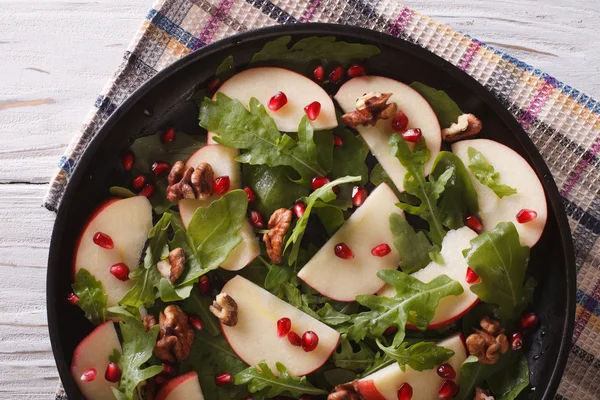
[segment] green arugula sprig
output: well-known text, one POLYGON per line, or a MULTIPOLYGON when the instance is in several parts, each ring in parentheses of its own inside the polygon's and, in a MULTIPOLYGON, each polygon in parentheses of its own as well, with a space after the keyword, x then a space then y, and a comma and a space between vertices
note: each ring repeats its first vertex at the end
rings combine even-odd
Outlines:
POLYGON ((410 86, 425 98, 435 113, 442 129, 450 127, 452 123, 456 123, 458 121, 458 117, 464 113, 460 108, 448 94, 442 90, 435 89, 420 82, 413 82, 410 86))
POLYGON ((338 347, 331 357, 336 367, 346 369, 353 371, 363 371, 371 365, 375 356, 375 352, 363 341, 357 343, 358 349, 356 352, 349 340, 342 336, 338 347))
POLYGON ((75 282, 72 286, 73 291, 78 297, 77 305, 83 310, 87 319, 94 325, 99 325, 105 321, 105 317, 107 302, 107 294, 104 293, 102 282, 98 280, 86 269, 80 269, 75 276, 75 282))
POLYGON ((259 392, 267 397, 273 397, 283 394, 297 398, 303 395, 327 395, 326 391, 316 388, 308 381, 306 377, 295 377, 290 375, 286 367, 277 361, 276 368, 279 376, 276 376, 271 370, 266 362, 262 361, 256 366, 252 366, 240 372, 235 375, 235 385, 247 385, 248 389, 251 393, 255 393, 259 392))
POLYGON ((384 346, 377 340, 378 347, 390 358, 397 362, 404 372, 406 365, 417 371, 432 369, 448 360, 454 355, 454 351, 437 345, 433 342, 419 342, 409 346, 408 342, 402 342, 398 347, 392 346, 388 347, 384 346))
POLYGON ((483 154, 472 147, 469 147, 467 151, 470 163, 468 167, 480 183, 490 188, 500 198, 513 195, 517 193, 516 189, 504 184, 500 184, 500 175, 488 161, 483 154))
POLYGON ((410 274, 415 272, 423 268, 429 264, 430 260, 429 253, 433 251, 433 247, 425 235, 422 231, 416 232, 414 228, 408 223, 404 217, 395 213, 391 213, 389 219, 390 225, 390 229, 394 237, 394 246, 402 256, 400 267, 403 272, 410 274))

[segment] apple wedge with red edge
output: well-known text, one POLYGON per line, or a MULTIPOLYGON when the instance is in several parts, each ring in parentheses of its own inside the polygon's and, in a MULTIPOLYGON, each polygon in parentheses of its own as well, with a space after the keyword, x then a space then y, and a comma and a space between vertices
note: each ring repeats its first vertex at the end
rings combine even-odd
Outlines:
POLYGON ((115 349, 122 352, 120 343, 113 322, 110 321, 96 327, 88 336, 86 336, 76 348, 73 355, 71 366, 71 375, 79 388, 85 399, 90 400, 115 400, 112 388, 118 386, 118 382, 114 383, 110 382, 105 379, 105 375, 106 369, 109 363, 109 357, 115 349))
MULTIPOLYGON (((196 167, 202 162, 209 163, 213 169, 215 178, 227 176, 230 181, 230 190, 241 188, 241 176, 240 165, 235 159, 238 154, 238 150, 222 146, 218 144, 209 144, 196 151, 188 160, 185 168, 196 167)), ((243 268, 253 260, 260 254, 260 248, 252 227, 246 219, 239 233, 242 240, 229 255, 227 259, 221 264, 221 268, 232 271, 239 270, 243 268)), ((180 215, 185 226, 187 227, 198 207, 208 207, 212 201, 219 199, 221 195, 215 194, 205 200, 184 199, 179 201, 179 205, 180 215)))
MULTIPOLYGON (((425 175, 429 174, 433 165, 433 161, 441 149, 442 140, 440 126, 436 115, 426 100, 416 91, 409 86, 393 79, 379 76, 364 76, 351 79, 341 86, 334 98, 345 113, 355 111, 357 99, 369 92, 392 93, 388 103, 396 103, 399 111, 403 112, 408 117, 408 124, 407 129, 419 128, 431 153, 430 159, 425 165, 425 175)), ((400 192, 404 191, 404 178, 407 171, 401 164, 398 159, 391 154, 388 142, 390 135, 399 134, 392 129, 392 119, 379 120, 375 126, 358 126, 357 130, 400 192)), ((412 149, 413 144, 409 143, 412 149)))
POLYGON ((304 108, 314 102, 318 102, 320 106, 318 117, 311 122, 315 131, 335 128, 338 125, 334 105, 329 95, 319 84, 300 74, 284 68, 276 67, 258 67, 245 70, 236 74, 225 82, 218 91, 233 99, 238 99, 247 109, 251 98, 255 98, 264 106, 267 113, 274 121, 280 131, 285 132, 297 132, 299 124, 305 113, 304 108), (270 100, 280 92, 284 93, 287 100, 283 106, 281 100, 278 105, 273 104, 269 107, 270 100))
POLYGON ((526 160, 513 150, 503 144, 487 139, 474 139, 456 142, 452 146, 452 150, 463 162, 469 171, 474 187, 478 195, 479 215, 483 223, 483 232, 493 230, 499 222, 512 222, 518 231, 521 245, 531 247, 535 245, 541 237, 547 221, 547 206, 545 194, 543 187, 535 172, 526 160), (511 195, 500 198, 487 186, 479 182, 472 172, 468 167, 470 163, 468 152, 468 148, 473 148, 482 154, 499 175, 500 183, 516 189, 516 194, 511 195), (536 216, 533 220, 526 222, 520 222, 517 216, 521 210, 529 210, 535 212, 536 216))
POLYGON ((404 212, 396 206, 398 199, 392 190, 385 184, 381 184, 368 196, 366 200, 298 273, 298 277, 321 294, 334 300, 347 302, 354 301, 357 295, 375 293, 384 286, 384 282, 377 277, 377 272, 384 269, 397 269, 400 261, 400 256, 392 244, 394 238, 389 226, 389 214, 396 213, 404 216, 404 212), (349 251, 340 253, 341 244, 349 251))
POLYGON ((337 346, 340 336, 338 332, 275 296, 261 287, 238 275, 226 283, 222 290, 234 299, 238 307, 238 320, 235 326, 220 325, 224 336, 235 353, 247 364, 256 366, 260 362, 264 360, 275 374, 277 372, 276 363, 280 362, 286 366, 290 374, 294 376, 302 376, 312 373, 323 365, 329 358, 337 346), (318 344, 312 351, 304 351, 302 347, 293 345, 285 334, 280 338, 278 330, 278 321, 283 318, 289 318, 291 322, 291 331, 302 337, 305 332, 312 331, 318 336, 318 344))
POLYGON ((155 400, 205 400, 199 383, 197 372, 190 372, 174 378, 167 382, 156 395, 155 400))
MULTIPOLYGON (((401 398, 398 392, 402 385, 410 385, 413 394, 411 399, 436 399, 440 398, 439 393, 442 386, 446 380, 438 375, 436 367, 432 369, 420 371, 413 370, 410 366, 406 366, 404 372, 397 363, 394 363, 368 376, 358 380, 358 389, 365 400, 396 400, 401 398)), ((458 387, 460 380, 460 366, 466 359, 468 355, 462 338, 460 334, 456 334, 437 343, 437 345, 451 350, 455 353, 447 362, 456 373, 456 377, 452 379, 458 387)))
POLYGON ((111 267, 122 262, 132 272, 137 266, 149 232, 152 228, 152 206, 146 197, 137 196, 125 199, 112 199, 99 206, 89 219, 82 231, 75 247, 74 266, 74 275, 82 268, 87 270, 98 280, 102 282, 104 292, 107 294, 107 307, 115 306, 134 284, 128 280, 123 281, 111 273, 111 267))

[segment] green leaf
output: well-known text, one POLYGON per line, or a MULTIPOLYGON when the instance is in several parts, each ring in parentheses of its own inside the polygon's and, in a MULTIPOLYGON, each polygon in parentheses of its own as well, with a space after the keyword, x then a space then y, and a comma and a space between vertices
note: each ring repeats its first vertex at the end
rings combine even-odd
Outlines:
POLYGON ((127 198, 134 197, 137 195, 130 190, 126 188, 118 186, 113 186, 109 188, 109 192, 113 195, 122 198, 127 198))
POLYGON ((209 308, 213 302, 213 298, 209 296, 202 296, 197 289, 191 291, 191 295, 181 303, 181 307, 186 313, 199 316, 205 325, 203 331, 214 337, 220 335, 221 331, 218 319, 210 312, 209 308))
POLYGON ((421 371, 435 368, 446 361, 454 355, 454 351, 437 345, 433 342, 420 342, 410 346, 407 342, 402 343, 397 347, 392 346, 388 347, 383 346, 377 339, 377 344, 382 351, 389 357, 398 362, 404 372, 406 365, 417 371, 421 371))
POLYGON ((333 147, 333 162, 330 175, 334 179, 340 178, 346 176, 361 176, 361 180, 357 184, 362 185, 367 184, 369 172, 365 162, 366 158, 369 153, 369 148, 361 137, 355 135, 348 129, 340 125, 334 130, 334 134, 340 137, 343 142, 342 147, 333 147))
POLYGON ((464 113, 460 108, 444 91, 433 88, 419 82, 413 82, 410 86, 425 98, 432 108, 436 115, 442 129, 448 128, 452 123, 456 123, 458 121, 458 117, 464 113))
POLYGON ((268 272, 264 282, 264 289, 271 291, 275 295, 280 296, 282 286, 286 283, 291 282, 296 275, 293 269, 289 266, 281 265, 271 264, 268 272))
POLYGON ((344 213, 340 208, 334 205, 326 204, 321 204, 317 203, 318 207, 315 207, 315 212, 319 218, 328 235, 331 236, 345 223, 344 213))
POLYGON ((312 317, 318 320, 320 319, 319 315, 311 308, 310 299, 307 295, 302 293, 300 289, 294 284, 289 282, 285 282, 281 287, 282 293, 284 300, 291 305, 297 308, 312 317))
POLYGON ((429 252, 428 255, 431 260, 432 261, 440 265, 445 266, 445 261, 438 246, 434 246, 434 250, 429 252))
POLYGON ((495 395, 495 399, 500 400, 513 400, 530 384, 529 375, 529 369, 527 360, 525 356, 521 354, 516 363, 512 366, 504 369, 490 376, 486 381, 489 387, 495 395))
POLYGON ((518 233, 512 222, 501 222, 492 230, 482 234, 470 241, 472 247, 463 251, 467 263, 477 274, 481 278, 481 282, 474 284, 469 288, 484 302, 495 304, 499 306, 498 313, 499 317, 504 320, 509 320, 518 316, 527 304, 531 283, 527 284, 528 289, 524 291, 525 275, 529 259, 530 249, 525 246, 521 246, 518 233))
POLYGON ((235 385, 247 385, 250 392, 253 393, 264 391, 267 397, 273 397, 283 394, 297 398, 303 395, 327 395, 326 391, 317 388, 308 382, 307 377, 295 377, 290 375, 283 364, 277 362, 276 366, 279 376, 275 375, 264 361, 258 363, 258 366, 252 366, 240 372, 235 375, 235 385))
POLYGON ((432 251, 433 247, 425 235, 422 231, 416 232, 412 226, 408 223, 404 217, 396 213, 392 213, 389 218, 391 231, 394 236, 394 246, 398 251, 401 257, 400 267, 402 271, 409 274, 417 271, 429 264, 430 260, 428 254, 432 251))
POLYGON ((464 226, 464 221, 466 217, 478 214, 479 210, 477 193, 474 188, 469 173, 459 157, 452 153, 445 151, 439 153, 434 162, 431 174, 436 180, 447 170, 452 169, 453 172, 446 184, 445 189, 440 197, 438 205, 440 214, 440 218, 444 226, 450 229, 457 229, 464 226))
POLYGON ((235 66, 233 56, 229 55, 231 56, 226 57, 217 68, 215 72, 215 76, 219 78, 222 82, 228 79, 235 74, 235 66))
POLYGON ((72 286, 73 291, 78 297, 77 305, 84 311, 86 317, 95 325, 99 325, 105 321, 105 317, 107 301, 107 296, 104 292, 102 282, 98 280, 85 269, 81 268, 77 273, 75 277, 75 282, 72 286))
POLYGON ((350 316, 344 313, 338 311, 333 308, 330 303, 325 303, 324 307, 317 311, 320 321, 328 325, 333 326, 348 322, 351 318, 350 316))
POLYGON ((378 352, 372 360, 371 364, 365 369, 361 375, 363 378, 368 376, 392 364, 397 361, 392 359, 384 353, 378 352))
POLYGON ((482 153, 469 146, 468 151, 469 163, 469 168, 480 183, 490 188, 500 198, 507 196, 513 195, 517 193, 516 189, 500 183, 500 174, 495 171, 494 167, 490 164, 482 153))
POLYGON ((339 346, 333 354, 332 359, 335 365, 335 366, 353 371, 364 370, 372 365, 375 354, 367 344, 361 341, 357 345, 359 350, 355 351, 355 350, 350 342, 346 338, 342 337, 339 346))

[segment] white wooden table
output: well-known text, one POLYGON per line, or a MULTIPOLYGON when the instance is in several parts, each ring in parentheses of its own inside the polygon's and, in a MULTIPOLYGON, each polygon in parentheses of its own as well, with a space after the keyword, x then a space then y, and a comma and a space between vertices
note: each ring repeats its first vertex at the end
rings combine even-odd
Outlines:
MULTIPOLYGON (((125 48, 153 2, 149 0, 126 1, 118 0, 0 0, 0 399, 51 399, 57 384, 57 375, 47 334, 45 302, 45 280, 47 255, 54 215, 40 206, 57 161, 73 134, 77 131, 103 85, 119 63, 125 48)), ((600 23, 600 2, 589 0, 419 0, 404 0, 405 4, 478 38, 538 67, 600 99, 600 51, 597 28, 600 23)))

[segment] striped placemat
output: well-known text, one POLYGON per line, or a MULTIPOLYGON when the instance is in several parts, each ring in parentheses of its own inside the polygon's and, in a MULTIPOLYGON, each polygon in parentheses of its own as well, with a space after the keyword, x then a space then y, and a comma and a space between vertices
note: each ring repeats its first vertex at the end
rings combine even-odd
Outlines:
POLYGON ((312 22, 331 22, 365 27, 405 39, 424 47, 467 72, 498 97, 514 115, 530 136, 544 157, 564 198, 576 247, 578 282, 576 323, 571 352, 557 398, 584 400, 600 399, 600 222, 600 159, 597 153, 600 148, 600 104, 585 94, 522 62, 477 40, 458 32, 392 0, 161 0, 149 12, 126 53, 122 64, 97 98, 89 117, 62 157, 45 200, 45 206, 52 211, 57 209, 64 189, 80 157, 100 127, 124 99, 143 83, 168 65, 193 51, 232 34, 270 25, 312 22))

